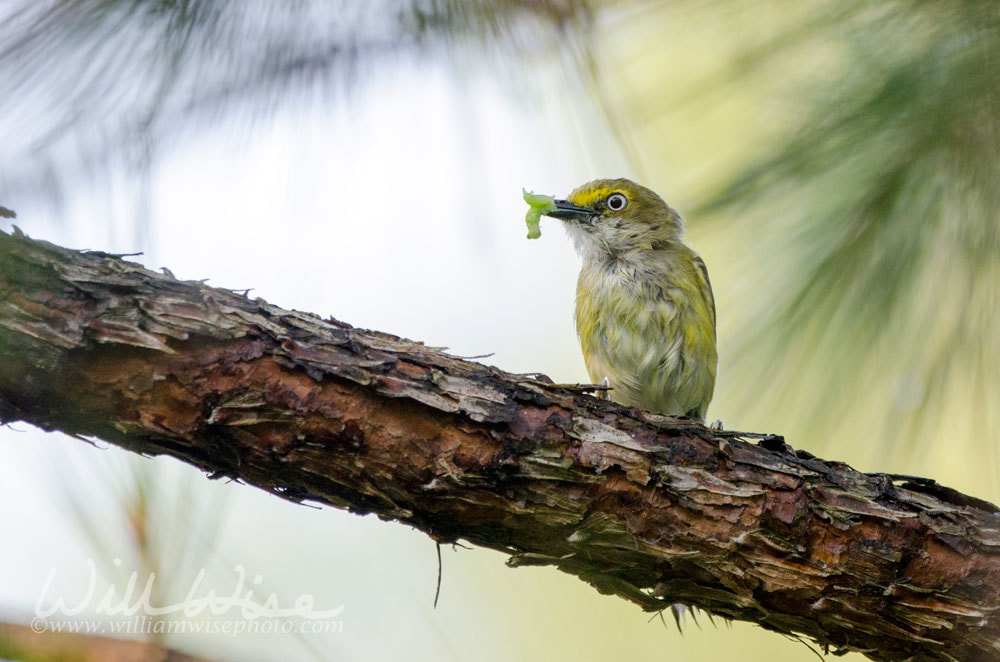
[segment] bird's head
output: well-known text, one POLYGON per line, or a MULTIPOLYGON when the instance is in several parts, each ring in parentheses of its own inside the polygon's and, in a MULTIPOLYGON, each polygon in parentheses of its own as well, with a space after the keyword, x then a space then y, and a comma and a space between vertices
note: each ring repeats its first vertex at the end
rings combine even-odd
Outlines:
POLYGON ((683 232, 683 221, 680 215, 670 207, 655 192, 628 179, 620 178, 595 180, 578 187, 564 200, 554 200, 555 209, 546 215, 562 220, 579 253, 585 257, 599 257, 648 250, 666 242, 679 241, 683 232))

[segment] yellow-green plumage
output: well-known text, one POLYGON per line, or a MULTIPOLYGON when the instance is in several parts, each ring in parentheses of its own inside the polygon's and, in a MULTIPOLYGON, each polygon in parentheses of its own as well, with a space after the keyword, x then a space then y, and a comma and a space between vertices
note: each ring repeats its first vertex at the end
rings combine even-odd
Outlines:
POLYGON ((704 261, 682 241, 683 224, 680 216, 653 192, 626 179, 593 181, 575 190, 564 203, 574 208, 575 217, 560 216, 584 260, 577 287, 576 323, 588 372, 596 383, 608 378, 613 401, 669 415, 685 415, 703 420, 714 389, 717 363, 714 302, 704 261), (619 211, 610 207, 625 204, 619 211))

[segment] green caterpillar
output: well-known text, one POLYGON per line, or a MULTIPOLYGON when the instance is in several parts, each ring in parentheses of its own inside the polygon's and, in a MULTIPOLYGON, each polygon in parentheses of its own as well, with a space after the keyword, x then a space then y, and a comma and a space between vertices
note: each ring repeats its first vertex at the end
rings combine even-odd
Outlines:
POLYGON ((548 214, 556 210, 553 196, 535 194, 522 189, 523 198, 529 206, 529 209, 525 216, 525 220, 528 230, 527 238, 532 239, 539 238, 541 234, 539 225, 541 216, 548 214))

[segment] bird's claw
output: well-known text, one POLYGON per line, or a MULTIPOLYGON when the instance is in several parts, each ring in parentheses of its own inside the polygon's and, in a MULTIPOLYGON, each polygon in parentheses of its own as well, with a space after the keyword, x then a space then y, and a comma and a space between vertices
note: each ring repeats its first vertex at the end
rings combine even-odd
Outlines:
POLYGON ((611 400, 610 391, 610 381, 608 376, 605 376, 599 384, 605 388, 603 392, 601 397, 606 400, 611 400))

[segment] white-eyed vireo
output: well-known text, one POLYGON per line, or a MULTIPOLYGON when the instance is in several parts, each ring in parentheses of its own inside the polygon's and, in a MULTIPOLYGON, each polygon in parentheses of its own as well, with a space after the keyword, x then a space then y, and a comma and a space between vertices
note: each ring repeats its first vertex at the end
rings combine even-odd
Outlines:
POLYGON ((583 184, 563 200, 524 193, 531 207, 528 218, 530 231, 533 217, 536 226, 529 236, 537 236, 538 212, 561 220, 583 260, 576 293, 576 324, 588 373, 594 382, 608 381, 612 401, 670 415, 683 415, 703 420, 713 393, 717 364, 714 298, 704 261, 682 241, 683 219, 654 192, 627 179, 602 179, 583 184))

